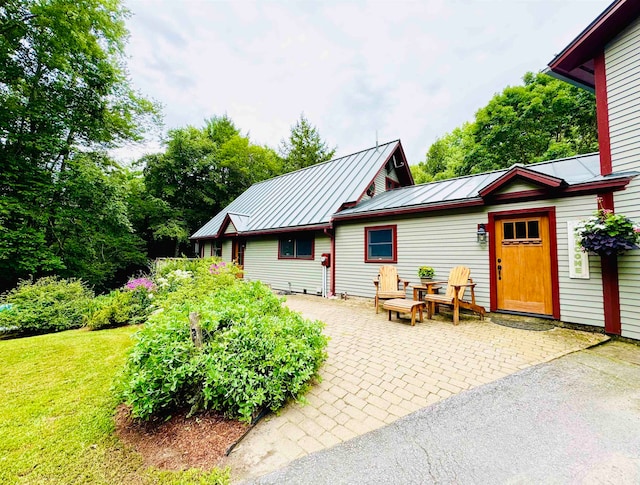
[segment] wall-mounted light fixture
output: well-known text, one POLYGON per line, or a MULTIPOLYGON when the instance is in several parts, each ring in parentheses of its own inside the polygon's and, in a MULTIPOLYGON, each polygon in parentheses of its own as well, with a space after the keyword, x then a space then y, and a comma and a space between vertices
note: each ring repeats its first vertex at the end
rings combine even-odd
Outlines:
POLYGON ((477 242, 480 244, 486 244, 488 236, 488 232, 487 231, 484 223, 482 223, 477 225, 477 242))

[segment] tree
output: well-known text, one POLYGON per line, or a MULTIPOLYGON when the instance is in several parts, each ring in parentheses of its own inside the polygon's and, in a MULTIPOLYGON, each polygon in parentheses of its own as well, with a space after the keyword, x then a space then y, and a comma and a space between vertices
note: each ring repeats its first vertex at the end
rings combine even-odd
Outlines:
POLYGON ((64 270, 68 265, 68 255, 57 242, 55 230, 62 222, 56 219, 64 214, 69 177, 88 173, 88 166, 94 158, 84 158, 82 170, 70 162, 82 152, 96 152, 125 141, 139 139, 149 122, 155 121, 153 104, 134 93, 129 84, 124 67, 124 44, 127 34, 124 23, 127 13, 117 0, 5 0, 0 6, 0 287, 10 286, 20 277, 64 270))
POLYGON ((446 134, 441 138, 437 139, 431 146, 427 152, 425 161, 421 162, 417 165, 410 167, 416 183, 423 183, 456 177, 459 172, 463 163, 465 154, 473 142, 471 135, 469 123, 465 123, 462 127, 455 128, 451 133, 446 134))
POLYGON ((487 106, 478 111, 471 130, 474 146, 466 152, 460 174, 476 173, 508 167, 516 163, 525 164, 590 152, 598 150, 595 110, 595 97, 586 91, 541 73, 527 73, 524 77, 524 86, 508 87, 489 102, 487 106))
POLYGON ((250 186, 255 183, 282 173, 282 162, 273 150, 252 144, 247 136, 242 136, 231 120, 226 116, 212 117, 201 130, 190 126, 169 131, 164 153, 147 156, 139 162, 144 165, 144 183, 149 195, 167 204, 163 222, 153 228, 151 236, 154 241, 150 246, 151 253, 157 255, 177 254, 187 250, 188 235, 194 232, 250 186), (164 244, 171 241, 171 249, 164 244))
POLYGON ((280 154, 284 161, 284 173, 288 172, 330 160, 335 154, 336 147, 329 149, 326 143, 322 140, 316 127, 311 125, 302 113, 300 119, 292 126, 290 135, 288 140, 281 140, 280 154))
POLYGON ((540 73, 527 73, 523 78, 525 85, 505 88, 502 93, 495 95, 485 107, 478 110, 473 123, 467 123, 435 141, 428 150, 425 161, 412 168, 415 180, 423 182, 505 168, 517 163, 526 164, 592 152, 598 150, 595 110, 595 98, 591 93, 540 73))

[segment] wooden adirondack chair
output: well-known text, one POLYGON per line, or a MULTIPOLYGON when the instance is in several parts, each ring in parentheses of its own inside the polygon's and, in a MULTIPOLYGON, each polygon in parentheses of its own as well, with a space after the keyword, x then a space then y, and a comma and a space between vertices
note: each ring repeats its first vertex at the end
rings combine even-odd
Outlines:
POLYGON ((409 284, 409 282, 398 277, 396 266, 385 265, 380 267, 378 278, 373 280, 376 290, 375 301, 376 313, 378 313, 379 307, 379 300, 384 299, 406 298, 406 289, 409 284), (401 289, 399 289, 399 285, 403 285, 401 289))
POLYGON ((470 271, 469 267, 459 266, 451 270, 448 281, 444 282, 431 282, 426 285, 447 285, 446 293, 442 295, 430 293, 424 296, 424 300, 427 304, 427 317, 431 319, 437 305, 447 305, 453 307, 453 322, 456 326, 459 322, 459 312, 460 308, 468 309, 479 314, 482 320, 486 312, 483 306, 476 305, 474 289, 476 285, 470 277, 470 271), (467 287, 469 287, 471 292, 471 301, 463 300, 464 294, 467 287))

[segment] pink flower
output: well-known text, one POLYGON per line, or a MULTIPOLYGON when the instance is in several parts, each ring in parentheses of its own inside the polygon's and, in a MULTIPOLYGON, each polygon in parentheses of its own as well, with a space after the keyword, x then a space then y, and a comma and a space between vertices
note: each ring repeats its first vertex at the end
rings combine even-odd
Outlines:
POLYGON ((224 261, 220 261, 222 262, 212 264, 209 269, 210 274, 219 274, 226 269, 226 264, 224 261))
POLYGON ((150 279, 142 277, 143 278, 139 278, 131 280, 124 286, 128 290, 133 291, 141 287, 145 288, 149 291, 153 291, 155 288, 155 284, 150 279))

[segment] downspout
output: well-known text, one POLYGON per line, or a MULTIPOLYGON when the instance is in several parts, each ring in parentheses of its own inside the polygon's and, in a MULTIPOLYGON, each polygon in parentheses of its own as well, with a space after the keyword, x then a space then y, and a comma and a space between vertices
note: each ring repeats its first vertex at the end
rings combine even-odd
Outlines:
POLYGON ((330 277, 330 284, 329 297, 334 296, 335 294, 335 266, 336 262, 335 251, 335 232, 332 226, 329 228, 325 228, 323 232, 330 238, 331 243, 330 256, 331 254, 330 277))

